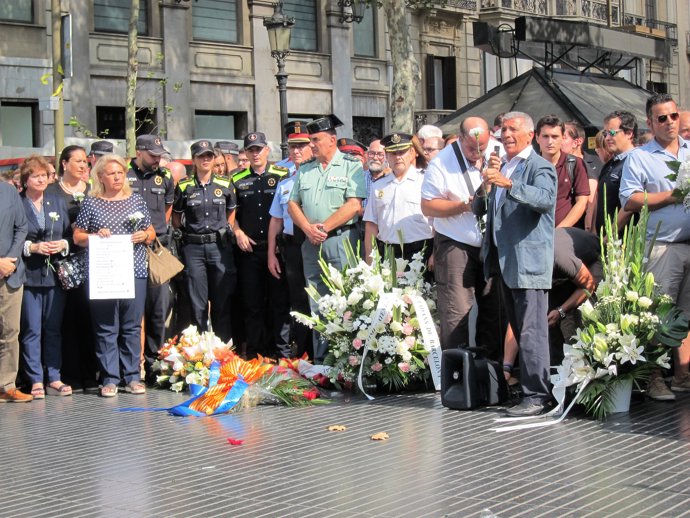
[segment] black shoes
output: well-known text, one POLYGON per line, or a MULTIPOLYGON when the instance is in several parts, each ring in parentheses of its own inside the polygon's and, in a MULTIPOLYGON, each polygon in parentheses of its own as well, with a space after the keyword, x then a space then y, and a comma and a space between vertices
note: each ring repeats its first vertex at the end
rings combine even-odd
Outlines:
POLYGON ((507 416, 512 417, 523 417, 540 415, 549 411, 549 405, 527 401, 524 398, 520 403, 507 409, 506 412, 507 416))

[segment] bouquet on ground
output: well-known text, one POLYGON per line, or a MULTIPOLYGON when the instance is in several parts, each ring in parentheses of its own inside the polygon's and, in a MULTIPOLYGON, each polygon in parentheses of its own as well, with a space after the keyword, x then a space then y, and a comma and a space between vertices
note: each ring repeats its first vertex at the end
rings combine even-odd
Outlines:
POLYGON ((681 200, 684 207, 685 212, 690 212, 690 161, 683 162, 677 161, 670 161, 666 163, 673 172, 666 176, 666 178, 676 182, 675 188, 673 190, 673 195, 680 200, 681 200))
POLYGON ((617 214, 606 222, 605 238, 602 234, 602 262, 605 276, 596 289, 594 305, 588 300, 580 308, 583 324, 577 331, 572 344, 564 344, 564 359, 552 380, 556 388, 576 385, 579 393, 578 399, 589 413, 602 420, 612 409, 612 396, 618 384, 631 381, 636 384, 646 379, 654 368, 668 368, 671 349, 679 346, 687 333, 688 325, 687 319, 668 296, 661 293, 652 273, 646 270, 654 239, 647 247, 646 236, 648 209, 644 206, 637 224, 629 224, 620 240, 616 226, 617 214))
POLYGON ((291 313, 298 321, 318 331, 328 342, 328 352, 323 364, 330 367, 328 374, 331 382, 338 386, 352 387, 362 367, 364 377, 392 391, 399 391, 412 381, 426 381, 429 377, 427 358, 428 352, 424 347, 422 333, 415 309, 415 300, 424 300, 432 312, 435 308, 434 298, 430 285, 424 281, 425 266, 422 253, 415 254, 411 261, 393 258, 392 248, 388 247, 383 258, 379 255, 377 247, 373 247, 371 266, 355 254, 349 242, 344 241, 348 261, 341 272, 321 259, 322 276, 330 293, 321 297, 313 286, 308 287, 308 293, 318 304, 318 314, 306 315, 295 312, 291 313), (380 299, 385 294, 389 294, 393 300, 391 309, 380 323, 373 322, 380 299), (363 359, 366 337, 370 351, 363 359))
POLYGON ((210 374, 210 366, 215 360, 223 362, 229 358, 234 348, 232 342, 225 343, 212 332, 199 333, 195 326, 190 326, 184 330, 179 338, 177 336, 168 340, 159 352, 159 358, 152 366, 154 371, 161 372, 157 377, 157 383, 161 386, 169 386, 172 391, 180 392, 191 384, 207 386, 210 374))
POLYGON ((301 375, 296 367, 297 361, 282 360, 278 365, 260 356, 251 360, 244 360, 231 352, 228 358, 222 362, 216 361, 211 364, 208 388, 195 385, 191 386, 193 398, 170 410, 175 415, 209 415, 223 413, 264 404, 270 404, 296 407, 330 402, 322 399, 319 389, 310 381, 301 375))

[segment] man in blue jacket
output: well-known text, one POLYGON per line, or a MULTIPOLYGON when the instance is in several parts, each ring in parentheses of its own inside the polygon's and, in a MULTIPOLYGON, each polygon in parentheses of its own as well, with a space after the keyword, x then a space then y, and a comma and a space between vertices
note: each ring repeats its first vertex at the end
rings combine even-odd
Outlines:
POLYGON ((557 188, 557 177, 554 167, 534 151, 531 145, 534 134, 534 124, 529 115, 519 112, 505 113, 502 129, 502 140, 506 153, 506 162, 502 163, 498 157, 492 155, 488 167, 483 174, 483 183, 473 200, 473 212, 478 215, 487 214, 486 234, 481 246, 486 279, 495 274, 499 275, 506 311, 518 343, 521 360, 521 383, 524 396, 521 402, 507 411, 509 416, 528 416, 542 414, 550 398, 548 382, 549 366, 548 291, 551 287, 554 251, 554 217, 557 188))
POLYGON ((17 376, 19 359, 19 345, 18 338, 20 323, 21 305, 25 272, 21 255, 27 233, 27 224, 25 212, 16 189, 8 183, 0 182, 0 215, 0 402, 28 402, 33 399, 31 395, 24 394, 15 387, 15 380, 17 376))

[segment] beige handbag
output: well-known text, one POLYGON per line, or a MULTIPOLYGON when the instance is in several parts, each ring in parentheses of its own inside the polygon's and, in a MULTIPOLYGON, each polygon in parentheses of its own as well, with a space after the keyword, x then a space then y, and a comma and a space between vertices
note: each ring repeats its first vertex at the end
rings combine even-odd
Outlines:
POLYGON ((157 237, 151 245, 146 247, 148 258, 148 275, 150 283, 157 286, 164 284, 174 277, 184 269, 184 265, 165 247, 160 242, 157 237))

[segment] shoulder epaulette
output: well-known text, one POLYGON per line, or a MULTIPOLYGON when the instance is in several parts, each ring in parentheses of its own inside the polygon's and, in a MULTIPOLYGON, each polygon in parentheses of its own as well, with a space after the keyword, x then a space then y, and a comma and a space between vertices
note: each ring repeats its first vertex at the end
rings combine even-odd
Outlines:
POLYGON ((303 166, 308 165, 317 161, 316 157, 312 157, 312 158, 301 163, 299 167, 300 168, 303 166))
POLYGON ((226 178, 213 176, 215 177, 213 178, 212 182, 227 188, 231 187, 230 186, 230 180, 226 178))
POLYGON ((284 176, 288 174, 289 174, 289 169, 284 167, 275 165, 270 165, 268 171, 270 173, 275 174, 279 176, 284 176))
POLYGON ((188 178, 181 180, 178 184, 179 189, 183 192, 185 191, 187 187, 188 187, 194 183, 194 178, 188 178))
POLYGON ((159 169, 159 170, 163 176, 167 179, 171 179, 172 178, 172 174, 169 169, 168 169, 164 167, 162 168, 159 169))
POLYGON ((361 160, 358 158, 352 155, 345 153, 343 153, 343 158, 346 160, 354 162, 358 162, 361 163, 361 160))
POLYGON ((244 178, 249 175, 250 175, 250 169, 247 168, 233 175, 232 180, 234 182, 236 182, 244 178))

